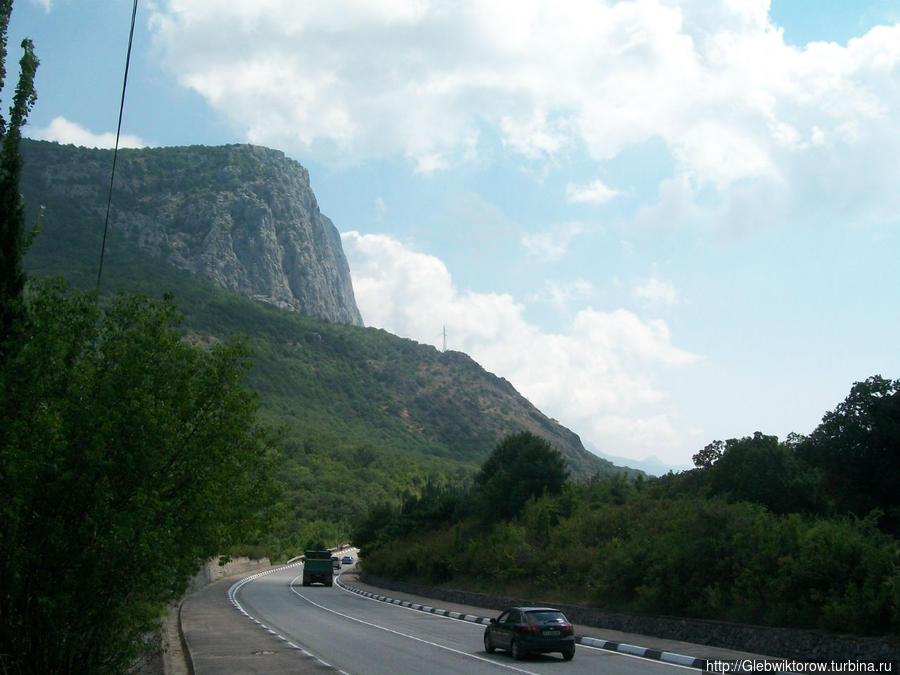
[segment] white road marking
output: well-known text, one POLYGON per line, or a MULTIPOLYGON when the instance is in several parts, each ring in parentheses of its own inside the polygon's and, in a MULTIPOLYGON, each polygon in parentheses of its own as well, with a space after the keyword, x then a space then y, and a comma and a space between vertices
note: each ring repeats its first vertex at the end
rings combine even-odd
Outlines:
MULTIPOLYGON (((692 657, 682 657, 676 654, 672 654, 673 660, 650 659, 645 656, 617 650, 613 651, 589 644, 579 643, 577 649, 588 649, 602 654, 606 656, 619 656, 627 658, 653 662, 666 666, 689 670, 698 671, 696 667, 677 662, 673 659, 692 657)), ((466 622, 474 626, 483 625, 463 617, 469 616, 459 613, 445 613, 445 611, 435 612, 433 607, 414 603, 400 604, 398 600, 386 603, 406 610, 426 613, 436 617, 466 622)), ((339 583, 338 587, 344 592, 353 594, 371 601, 384 603, 387 601, 375 595, 355 592, 339 583)), ((297 576, 292 582, 296 580, 297 576)))
POLYGON ((463 656, 509 670, 527 675, 539 675, 539 674, 489 659, 467 652, 426 640, 422 638, 369 622, 329 608, 317 603, 296 590, 294 582, 301 577, 299 575, 292 580, 290 586, 291 590, 302 599, 316 607, 346 619, 402 637, 419 642, 463 656))

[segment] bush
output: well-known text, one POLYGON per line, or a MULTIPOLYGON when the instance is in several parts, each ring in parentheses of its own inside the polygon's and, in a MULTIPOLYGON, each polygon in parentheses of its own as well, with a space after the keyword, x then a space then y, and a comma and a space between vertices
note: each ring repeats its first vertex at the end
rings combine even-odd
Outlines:
POLYGON ((247 540, 247 533, 265 525, 259 495, 276 496, 271 472, 277 457, 274 434, 257 424, 255 399, 242 382, 250 363, 247 351, 240 342, 203 347, 181 340, 176 310, 170 301, 155 302, 136 296, 121 295, 108 307, 100 307, 91 294, 68 294, 62 282, 33 284, 26 295, 24 326, 0 367, 0 474, 6 497, 0 505, 0 575, 4 586, 0 604, 0 651, 12 672, 123 672, 136 657, 157 646, 153 631, 166 604, 180 597, 201 562, 247 540))

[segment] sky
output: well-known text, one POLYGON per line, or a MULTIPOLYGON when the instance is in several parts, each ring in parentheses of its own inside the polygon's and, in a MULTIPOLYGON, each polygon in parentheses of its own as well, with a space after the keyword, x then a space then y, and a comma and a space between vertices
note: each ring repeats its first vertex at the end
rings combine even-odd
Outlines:
MULTIPOLYGON (((673 467, 690 467, 692 455, 714 440, 765 434, 809 433, 847 396, 853 383, 874 375, 900 377, 900 0, 459 0, 142 0, 138 6, 120 144, 125 147, 250 143, 277 148, 306 167, 321 210, 340 231, 364 323, 431 345, 466 352, 489 371, 508 380, 537 407, 578 434, 588 449, 637 462, 652 456, 673 467)), ((26 136, 92 147, 114 147, 133 3, 79 0, 16 0, 9 32, 8 79, 14 81, 21 37, 31 37, 41 62, 26 136)))

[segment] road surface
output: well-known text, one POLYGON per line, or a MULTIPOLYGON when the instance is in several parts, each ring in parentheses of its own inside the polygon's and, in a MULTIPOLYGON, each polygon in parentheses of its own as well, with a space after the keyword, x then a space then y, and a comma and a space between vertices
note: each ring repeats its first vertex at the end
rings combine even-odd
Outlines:
MULTIPOLYGON (((484 626, 476 623, 432 614, 369 598, 339 587, 302 586, 300 582, 301 567, 292 567, 256 577, 235 590, 235 600, 248 615, 263 623, 266 631, 282 642, 281 648, 296 648, 301 654, 314 656, 320 664, 346 673, 371 675, 405 673, 565 673, 569 675, 604 672, 611 675, 674 674, 696 669, 579 645, 573 662, 564 662, 559 654, 537 655, 516 662, 505 652, 485 653, 482 642, 484 626)), ((493 615, 497 612, 484 610, 484 614, 493 615)))

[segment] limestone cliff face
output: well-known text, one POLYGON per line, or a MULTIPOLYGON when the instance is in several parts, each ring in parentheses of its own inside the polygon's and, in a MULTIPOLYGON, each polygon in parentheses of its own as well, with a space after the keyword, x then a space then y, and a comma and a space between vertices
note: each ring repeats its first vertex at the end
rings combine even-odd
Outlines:
MULTIPOLYGON (((218 286, 274 305, 339 323, 363 325, 353 294, 349 269, 335 225, 320 212, 305 168, 279 151, 247 145, 119 150, 110 218, 110 232, 123 233, 139 247, 181 269, 206 278, 218 286)), ((77 200, 82 208, 92 212, 101 224, 105 216, 112 152, 30 141, 22 144, 26 171, 41 194, 77 200)))
MULTIPOLYGON (((374 446, 473 464, 483 463, 492 447, 508 434, 528 430, 544 438, 566 456, 572 476, 581 479, 622 471, 585 450, 578 436, 543 414, 504 380, 491 374, 462 352, 446 352, 361 325, 338 232, 319 211, 305 168, 276 151, 247 145, 126 150, 119 154, 107 244, 103 291, 110 294, 116 286, 142 292, 165 291, 168 280, 180 291, 177 302, 185 315, 184 331, 198 338, 213 340, 242 332, 257 346, 257 367, 248 375, 248 384, 261 393, 260 402, 272 417, 315 435, 373 439, 374 446), (257 312, 241 317, 246 307, 227 294, 199 292, 175 267, 238 293, 312 316, 313 320, 278 312, 257 312), (258 326, 255 317, 262 313, 268 318, 258 326), (278 383, 264 381, 277 372, 278 383)), ((24 140, 21 187, 30 224, 43 204, 42 229, 25 261, 30 276, 66 276, 75 287, 92 288, 95 283, 109 187, 112 152, 24 140)))

